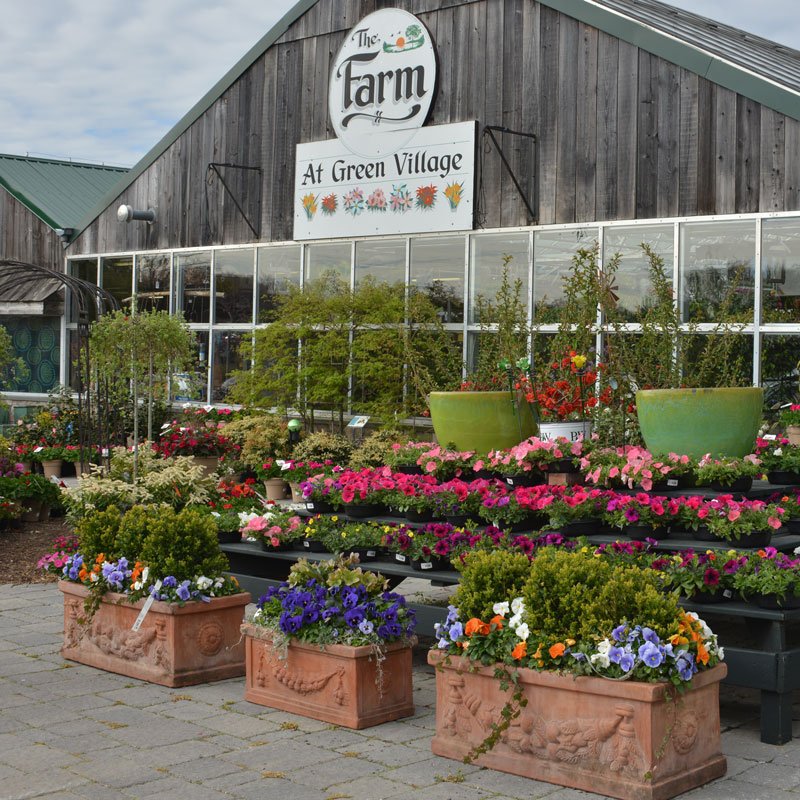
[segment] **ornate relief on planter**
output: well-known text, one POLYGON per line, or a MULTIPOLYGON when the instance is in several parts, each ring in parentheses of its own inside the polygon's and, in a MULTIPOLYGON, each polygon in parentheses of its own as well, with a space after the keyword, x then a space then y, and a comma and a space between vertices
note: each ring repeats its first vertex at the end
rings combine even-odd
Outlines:
POLYGON ((84 617, 84 602, 89 590, 78 584, 60 581, 59 588, 64 596, 64 644, 61 651, 63 657, 86 665, 166 686, 177 687, 226 679, 244 675, 244 647, 239 630, 250 595, 246 593, 213 599, 208 603, 192 602, 182 606, 154 601, 138 632, 131 629, 145 601, 129 604, 124 595, 108 593, 88 625, 78 621, 84 617))
POLYGON ((251 702, 354 729, 364 728, 412 715, 414 711, 412 685, 412 647, 404 644, 395 644, 387 646, 379 677, 372 646, 353 647, 342 645, 328 645, 323 649, 318 646, 292 641, 288 648, 285 659, 281 659, 273 647, 270 630, 246 622, 242 627, 246 644, 246 672, 245 699, 251 702))
MULTIPOLYGON (((666 699, 664 684, 608 680, 521 669, 520 678, 528 704, 493 748, 476 760, 476 764, 530 778, 628 800, 666 800, 725 774, 727 760, 721 755, 718 686, 728 669, 722 664, 694 677, 692 690, 678 697, 676 702, 666 699)), ((461 760, 490 734, 511 694, 501 691, 492 666, 470 672, 470 662, 454 657, 447 665, 443 654, 431 650, 427 661, 437 667, 436 732, 431 744, 434 754, 461 760)))

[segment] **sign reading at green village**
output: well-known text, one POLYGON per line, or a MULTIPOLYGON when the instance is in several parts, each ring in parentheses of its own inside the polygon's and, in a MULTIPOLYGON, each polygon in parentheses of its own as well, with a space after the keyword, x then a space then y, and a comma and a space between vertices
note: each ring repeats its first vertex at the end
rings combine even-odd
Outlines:
POLYGON ((436 83, 436 56, 430 34, 420 20, 401 9, 387 9, 368 15, 349 32, 332 66, 329 87, 329 112, 337 140, 297 144, 294 240, 472 229, 473 218, 475 122, 423 128, 433 102, 436 83))

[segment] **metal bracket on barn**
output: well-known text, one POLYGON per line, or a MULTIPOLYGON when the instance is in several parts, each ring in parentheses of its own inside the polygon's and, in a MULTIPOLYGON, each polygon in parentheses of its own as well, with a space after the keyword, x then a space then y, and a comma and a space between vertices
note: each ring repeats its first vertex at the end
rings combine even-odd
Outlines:
POLYGON ((212 173, 218 178, 223 188, 230 198, 255 237, 260 238, 261 213, 262 169, 258 167, 222 162, 209 162, 207 169, 206 190, 205 195, 207 211, 208 211, 208 191, 209 179, 212 173), (226 181, 220 170, 225 168, 252 171, 258 173, 258 194, 257 201, 258 205, 256 225, 254 226, 241 204, 226 181))
POLYGON ((500 156, 501 160, 525 205, 530 217, 530 224, 538 224, 538 212, 533 209, 538 209, 538 141, 535 134, 515 131, 503 126, 491 125, 484 125, 481 137, 488 137, 500 156), (494 133, 523 137, 531 140, 533 148, 533 171, 532 175, 533 183, 533 196, 531 200, 523 189, 508 160, 499 141, 494 133))

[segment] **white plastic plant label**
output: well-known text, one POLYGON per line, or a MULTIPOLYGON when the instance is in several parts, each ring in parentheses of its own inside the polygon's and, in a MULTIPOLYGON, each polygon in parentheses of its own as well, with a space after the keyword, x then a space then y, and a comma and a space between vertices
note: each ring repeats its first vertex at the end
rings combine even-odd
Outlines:
MULTIPOLYGON (((139 630, 146 616, 155 600, 155 596, 151 594, 147 599, 133 625, 131 630, 135 632, 139 630)), ((162 587, 162 582, 159 578, 156 582, 154 586, 156 592, 162 587)))

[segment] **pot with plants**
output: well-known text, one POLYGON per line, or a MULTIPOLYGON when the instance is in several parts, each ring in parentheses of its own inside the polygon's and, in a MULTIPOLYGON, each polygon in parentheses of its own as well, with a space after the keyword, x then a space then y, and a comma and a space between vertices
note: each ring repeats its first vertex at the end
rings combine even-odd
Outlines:
POLYGON ((746 602, 754 602, 761 607, 769 609, 787 610, 800 608, 800 558, 797 550, 791 555, 781 553, 772 547, 768 547, 748 555, 746 562, 736 573, 733 580, 734 587, 742 596, 746 602))
POLYGON ((303 525, 303 521, 297 514, 289 510, 273 506, 263 512, 248 515, 242 514, 239 541, 243 535, 246 539, 258 542, 266 552, 290 550, 301 547, 299 539, 303 525))
POLYGON ((124 514, 115 508, 86 515, 76 527, 79 549, 63 567, 59 589, 64 597, 64 642, 61 653, 64 658, 141 680, 174 687, 230 678, 244 674, 244 648, 237 635, 250 595, 242 591, 234 579, 224 576, 228 566, 226 557, 220 552, 214 523, 207 514, 188 509, 178 512, 165 506, 136 506, 124 514))
POLYGON ((761 460, 754 454, 750 454, 740 459, 721 458, 716 460, 709 454, 705 454, 698 462, 696 470, 697 481, 699 486, 709 486, 714 491, 739 494, 745 494, 751 490, 754 479, 763 473, 763 466, 761 460))
POLYGON ((774 503, 767 503, 760 500, 734 499, 732 495, 721 495, 718 497, 696 503, 693 498, 685 498, 680 515, 686 525, 692 529, 694 538, 700 541, 724 542, 733 547, 749 548, 767 546, 771 540, 773 533, 781 528, 785 509, 774 503))
POLYGON ((611 528, 616 529, 633 541, 643 541, 647 539, 663 540, 668 537, 671 518, 668 498, 642 492, 632 495, 609 492, 602 515, 602 521, 611 528))
POLYGON ((690 549, 668 556, 661 556, 653 561, 652 566, 660 571, 665 577, 664 589, 677 591, 682 598, 686 598, 691 603, 717 603, 734 599, 736 595, 734 577, 747 561, 746 555, 709 550, 700 553, 690 549))
POLYGON ((252 618, 242 626, 246 647, 245 699, 251 702, 353 729, 362 729, 414 714, 412 683, 412 650, 415 619, 403 597, 387 591, 384 577, 359 569, 357 559, 342 558, 312 564, 303 559, 292 567, 288 581, 269 589, 261 599, 252 618))
POLYGON ((761 461, 761 465, 770 483, 778 485, 800 485, 800 446, 793 445, 784 437, 777 437, 773 438, 759 438, 756 443, 756 454, 761 461))
POLYGON ((785 436, 790 444, 794 446, 800 445, 800 404, 790 404, 789 406, 782 409, 779 416, 779 423, 785 432, 785 436))
POLYGON ((346 556, 354 553, 361 562, 369 562, 377 560, 384 553, 385 525, 369 520, 357 522, 346 522, 339 528, 332 528, 322 535, 322 541, 329 552, 346 556))
POLYGON ((674 593, 664 594, 656 571, 612 564, 589 553, 542 548, 531 563, 524 555, 500 551, 471 553, 465 560, 459 586, 445 620, 436 626, 438 640, 427 658, 436 669, 436 730, 431 744, 434 754, 534 779, 628 800, 671 798, 723 775, 727 764, 721 751, 718 685, 727 672, 716 637, 701 619, 680 609, 674 593))

